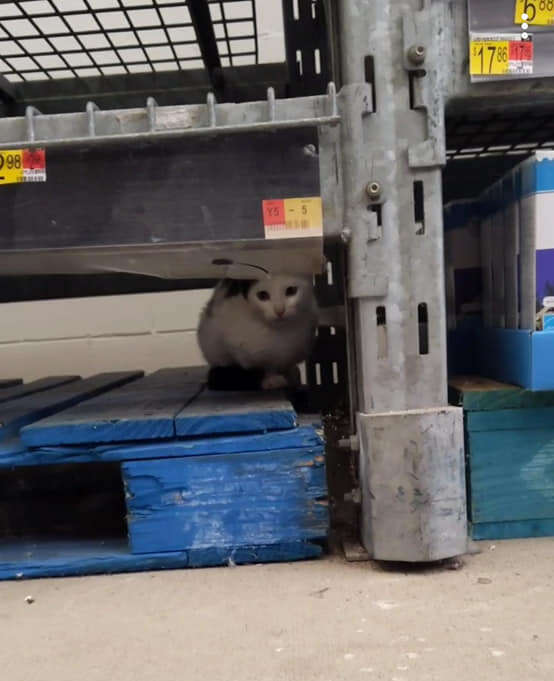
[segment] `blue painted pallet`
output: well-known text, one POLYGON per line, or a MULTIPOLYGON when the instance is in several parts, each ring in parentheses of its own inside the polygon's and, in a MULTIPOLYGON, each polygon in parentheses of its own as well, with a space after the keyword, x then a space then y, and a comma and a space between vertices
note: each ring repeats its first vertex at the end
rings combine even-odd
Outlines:
POLYGON ((465 412, 481 412, 505 410, 524 409, 528 410, 532 408, 554 407, 554 391, 532 391, 524 389, 518 386, 499 382, 484 377, 471 375, 472 376, 455 376, 449 379, 449 403, 462 407, 465 412))
POLYGON ((125 462, 122 467, 128 506, 128 524, 133 553, 228 546, 243 546, 325 538, 329 527, 323 451, 321 447, 228 454, 190 458, 125 462))
POLYGON ((253 393, 212 392, 204 388, 205 369, 164 369, 149 375, 131 385, 112 390, 86 402, 36 422, 21 431, 21 440, 29 447, 119 442, 179 437, 191 437, 235 433, 264 432, 281 429, 289 429, 296 425, 296 415, 289 401, 279 394, 259 392, 253 393))
POLYGON ((135 555, 131 554, 126 541, 117 539, 104 541, 71 541, 61 542, 45 541, 41 542, 25 541, 0 542, 0 580, 72 576, 169 569, 219 566, 223 565, 293 561, 317 558, 322 552, 320 545, 300 542, 244 547, 222 547, 184 551, 135 555))
POLYGON ((178 437, 196 437, 211 434, 221 434, 270 431, 291 428, 296 425, 296 415, 291 403, 278 393, 266 392, 218 392, 205 390, 175 417, 176 433, 178 437))
POLYGON ((269 451, 284 449, 322 447, 322 440, 314 428, 310 426, 301 427, 261 434, 209 437, 186 440, 176 440, 119 444, 65 446, 57 446, 29 449, 17 436, 0 443, 0 469, 12 468, 20 466, 39 466, 68 463, 110 462, 189 457, 208 455, 269 451))
POLYGON ((517 409, 509 409, 494 411, 477 411, 467 413, 466 418, 468 431, 473 432, 508 431, 512 432, 521 430, 554 429, 554 407, 539 407, 541 408, 517 409))
POLYGON ((0 403, 4 403, 36 393, 47 390, 69 383, 79 380, 81 376, 55 376, 40 379, 24 384, 18 384, 8 389, 3 390, 0 394, 0 403))
POLYGON ((103 373, 83 380, 73 381, 53 388, 5 402, 0 407, 0 441, 16 436, 26 425, 72 406, 110 389, 128 382, 142 375, 142 372, 113 372, 111 373, 103 373))
POLYGON ((471 508, 473 523, 554 518, 554 425, 548 429, 477 432, 468 432, 470 463, 470 477, 472 495, 471 508))
POLYGON ((122 483, 126 486, 129 542, 40 542, 33 549, 18 542, 0 542, 0 578, 70 574, 213 565, 304 559, 318 556, 329 526, 322 440, 314 426, 296 426, 296 415, 290 403, 278 394, 210 393, 204 386, 205 370, 163 370, 142 379, 141 372, 123 372, 79 380, 7 401, 0 408, 4 428, 0 430, 0 469, 25 472, 40 465, 41 475, 49 475, 47 466, 56 464, 121 462, 122 483))
POLYGON ((469 506, 472 525, 472 536, 476 539, 502 539, 512 537, 543 536, 554 533, 554 409, 552 392, 536 393, 505 385, 479 380, 466 379, 453 382, 450 393, 456 396, 456 403, 464 405, 470 500, 469 506))
POLYGON ((159 370, 132 383, 110 391, 76 406, 42 420, 23 430, 21 434, 22 442, 31 447, 40 447, 52 445, 80 444, 166 438, 172 438, 175 433, 174 418, 201 389, 205 370, 177 368, 159 370))
POLYGON ((554 537, 554 518, 545 519, 518 521, 507 521, 475 524, 472 528, 472 537, 476 540, 497 540, 536 537, 554 537))

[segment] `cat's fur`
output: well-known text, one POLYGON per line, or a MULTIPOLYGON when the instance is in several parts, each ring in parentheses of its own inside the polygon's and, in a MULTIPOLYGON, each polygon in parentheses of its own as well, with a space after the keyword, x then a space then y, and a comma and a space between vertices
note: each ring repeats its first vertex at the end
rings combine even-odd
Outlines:
POLYGON ((237 370, 251 372, 251 382, 267 389, 283 387, 291 382, 297 364, 307 359, 311 351, 317 325, 318 311, 311 280, 297 275, 276 274, 259 280, 239 280, 223 279, 215 288, 211 298, 202 313, 198 330, 198 340, 203 355, 212 369, 225 369, 228 375, 236 378, 237 370))

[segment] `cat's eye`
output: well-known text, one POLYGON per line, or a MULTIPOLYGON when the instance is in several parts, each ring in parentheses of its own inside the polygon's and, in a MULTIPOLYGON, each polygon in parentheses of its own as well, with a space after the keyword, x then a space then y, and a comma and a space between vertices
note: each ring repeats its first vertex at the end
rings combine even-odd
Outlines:
POLYGON ((297 293, 298 289, 298 287, 296 286, 289 286, 288 288, 287 286, 285 293, 287 297, 289 297, 293 296, 297 293))
POLYGON ((257 298, 261 301, 268 301, 270 298, 270 296, 268 292, 264 290, 256 292, 257 298))

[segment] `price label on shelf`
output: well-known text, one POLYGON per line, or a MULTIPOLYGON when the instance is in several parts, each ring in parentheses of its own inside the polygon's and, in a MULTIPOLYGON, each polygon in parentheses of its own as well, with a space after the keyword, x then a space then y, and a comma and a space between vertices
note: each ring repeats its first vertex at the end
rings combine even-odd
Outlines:
POLYGON ((499 76, 525 74, 533 74, 533 48, 532 35, 523 41, 520 34, 487 35, 477 34, 471 34, 470 41, 470 76, 499 76))
POLYGON ((18 149, 16 150, 0 150, 0 184, 10 184, 28 182, 42 182, 46 181, 46 162, 44 149, 18 149))
POLYGON ((266 239, 314 237, 321 237, 323 233, 322 204, 320 197, 307 197, 305 198, 296 198, 264 200, 262 205, 265 235, 266 239))
POLYGON ((523 23, 528 23, 529 25, 546 26, 554 25, 554 0, 516 0, 515 5, 515 10, 514 23, 519 25, 523 23), (527 15, 524 20, 523 15, 527 15))

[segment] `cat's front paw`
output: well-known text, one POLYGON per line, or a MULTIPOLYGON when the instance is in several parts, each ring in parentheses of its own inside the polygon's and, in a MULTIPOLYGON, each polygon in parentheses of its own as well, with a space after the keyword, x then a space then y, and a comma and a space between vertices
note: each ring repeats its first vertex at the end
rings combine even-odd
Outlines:
POLYGON ((266 374, 262 380, 261 384, 262 390, 275 390, 285 388, 288 384, 287 380, 284 375, 278 374, 266 374))

